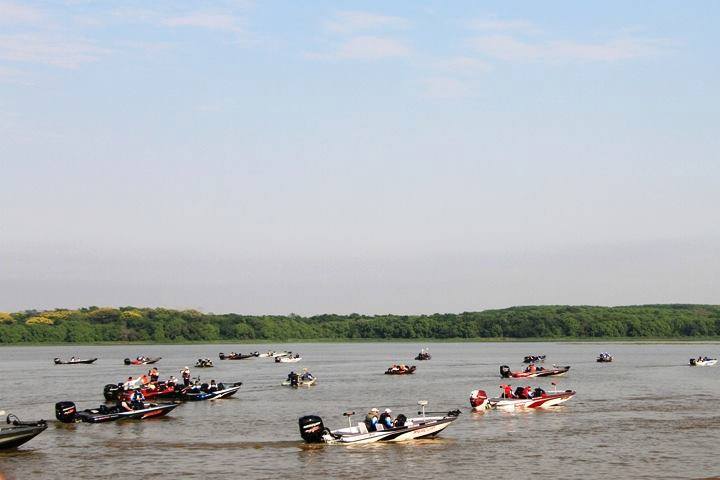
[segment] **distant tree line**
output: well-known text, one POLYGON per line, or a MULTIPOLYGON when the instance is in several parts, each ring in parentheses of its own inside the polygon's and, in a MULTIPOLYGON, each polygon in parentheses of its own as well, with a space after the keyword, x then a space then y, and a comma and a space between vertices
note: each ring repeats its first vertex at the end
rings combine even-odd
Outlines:
POLYGON ((574 306, 529 306, 455 314, 409 315, 339 315, 329 314, 304 317, 292 314, 286 316, 201 313, 193 310, 174 310, 162 308, 105 308, 91 307, 72 310, 27 311, 10 313, 0 312, 0 343, 6 344, 70 342, 74 343, 143 341, 152 342, 280 340, 415 339, 454 339, 490 338, 497 339, 539 338, 549 339, 572 338, 667 338, 720 336, 720 305, 681 305, 677 304, 612 307, 574 306))

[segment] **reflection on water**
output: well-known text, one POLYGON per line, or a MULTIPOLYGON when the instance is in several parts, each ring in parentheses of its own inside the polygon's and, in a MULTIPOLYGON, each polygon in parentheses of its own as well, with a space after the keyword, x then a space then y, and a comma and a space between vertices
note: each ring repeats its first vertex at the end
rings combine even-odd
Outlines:
MULTIPOLYGON (((303 363, 283 366, 266 359, 216 362, 216 368, 196 371, 205 379, 245 382, 237 397, 216 402, 184 403, 167 418, 106 424, 64 424, 52 421, 47 431, 15 452, 0 452, 0 471, 10 478, 95 478, 116 475, 167 475, 179 478, 201 478, 233 472, 246 478, 271 478, 283 476, 388 478, 531 475, 599 478, 699 478, 719 474, 713 446, 720 442, 720 418, 715 405, 720 392, 719 367, 686 367, 687 359, 700 353, 718 354, 719 345, 641 344, 431 344, 432 361, 412 362, 420 345, 379 343, 375 344, 316 344, 251 346, 252 351, 279 348, 303 352, 303 363), (355 409, 357 422, 370 407, 391 408, 394 413, 416 414, 418 399, 429 399, 431 411, 460 408, 463 415, 437 438, 402 444, 343 446, 306 445, 299 440, 297 420, 300 415, 318 413, 330 429, 347 425, 341 412, 355 409), (527 353, 546 353, 548 364, 573 365, 567 377, 514 382, 549 388, 552 381, 579 394, 555 411, 488 411, 473 414, 468 403, 469 391, 479 387, 494 396, 501 382, 497 369, 502 363, 517 367, 527 353), (294 390, 279 386, 289 371, 307 366, 320 379, 317 387, 294 390), (390 363, 418 364, 416 375, 399 377, 382 375, 390 363), (599 351, 611 351, 617 360, 606 365, 593 361, 599 351)), ((150 368, 123 365, 123 358, 140 354, 164 357, 157 365, 164 378, 201 357, 216 357, 218 351, 249 350, 236 345, 186 346, 114 346, 2 348, 0 407, 26 418, 53 418, 55 401, 74 400, 81 409, 101 404, 103 384, 116 382, 150 368), (73 355, 100 357, 95 365, 53 366, 52 357, 73 355)))

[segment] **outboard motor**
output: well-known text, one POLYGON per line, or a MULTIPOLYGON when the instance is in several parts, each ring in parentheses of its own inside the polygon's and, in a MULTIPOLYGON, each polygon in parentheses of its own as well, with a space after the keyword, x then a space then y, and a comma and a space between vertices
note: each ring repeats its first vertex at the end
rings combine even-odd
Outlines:
POLYGON ((501 367, 500 365, 500 374, 502 378, 508 378, 511 376, 510 373, 511 372, 510 367, 506 365, 502 365, 501 367))
POLYGON ((313 415, 299 417, 299 426, 301 437, 308 443, 320 443, 324 440, 322 438, 325 432, 325 428, 323 423, 321 417, 313 415))
POLYGON ((487 400, 488 400, 486 392, 483 390, 475 390, 471 392, 470 401, 471 406, 476 409, 481 408, 487 405, 487 400))
POLYGON ((55 415, 58 420, 64 423, 72 423, 76 421, 77 411, 75 404, 72 402, 66 401, 61 402, 57 402, 55 405, 55 415))
POLYGON ((695 358, 691 358, 690 361, 690 365, 692 366, 696 366, 697 364, 697 362, 695 358))
POLYGON ((124 360, 124 364, 127 365, 131 365, 131 360, 129 358, 125 358, 124 360))
POLYGON ((104 398, 109 401, 117 400, 119 397, 122 390, 120 385, 114 384, 108 384, 104 386, 103 392, 104 398))

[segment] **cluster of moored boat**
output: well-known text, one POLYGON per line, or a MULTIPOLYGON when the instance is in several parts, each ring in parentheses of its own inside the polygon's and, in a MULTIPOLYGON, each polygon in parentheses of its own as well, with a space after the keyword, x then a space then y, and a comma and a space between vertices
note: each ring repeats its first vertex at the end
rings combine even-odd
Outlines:
MULTIPOLYGON (((106 385, 103 390, 103 397, 114 404, 79 410, 72 401, 57 402, 55 406, 56 419, 64 423, 79 422, 100 423, 128 419, 144 419, 161 417, 168 414, 184 402, 209 401, 231 397, 241 388, 242 382, 216 383, 213 379, 209 384, 191 379, 188 366, 181 371, 182 384, 173 377, 160 382, 157 369, 153 368, 148 374, 106 385)), ((298 418, 301 437, 308 443, 357 444, 380 442, 398 442, 436 436, 458 418, 461 411, 425 412, 427 401, 419 401, 422 411, 412 418, 400 415, 390 424, 367 421, 378 410, 373 408, 365 419, 353 425, 352 417, 356 412, 345 412, 348 422, 348 427, 332 430, 326 428, 321 418, 315 415, 308 415, 298 418)), ((563 404, 574 397, 576 392, 572 390, 557 390, 554 381, 550 391, 540 387, 501 385, 501 392, 493 398, 482 389, 472 390, 469 401, 472 412, 483 412, 490 409, 520 410, 547 409, 563 404)), ((545 367, 546 355, 526 355, 522 362, 528 366, 514 372, 508 365, 500 365, 500 377, 506 379, 525 379, 564 376, 570 371, 570 365, 545 367)), ((0 427, 0 448, 14 448, 32 439, 47 428, 46 421, 24 422, 11 414, 6 417, 7 426, 0 427)), ((255 358, 271 358, 278 363, 294 363, 303 359, 299 354, 287 351, 218 354, 221 360, 241 360, 255 358)), ((316 385, 318 380, 304 368, 302 373, 291 372, 281 385, 298 388, 316 385)), ((404 375, 416 373, 416 365, 394 364, 384 372, 389 375, 404 375)), ((125 365, 145 365, 157 363, 162 357, 139 357, 124 360, 125 365)), ((68 360, 54 358, 56 365, 93 364, 98 358, 78 359, 73 357, 68 360)), ((710 366, 717 364, 718 359, 705 356, 690 359, 691 366, 710 366)), ((199 368, 214 367, 210 358, 199 358, 195 366, 199 368)), ((423 349, 414 359, 425 362, 432 358, 428 349, 423 349)), ((613 362, 613 356, 603 351, 596 359, 600 363, 613 362)))

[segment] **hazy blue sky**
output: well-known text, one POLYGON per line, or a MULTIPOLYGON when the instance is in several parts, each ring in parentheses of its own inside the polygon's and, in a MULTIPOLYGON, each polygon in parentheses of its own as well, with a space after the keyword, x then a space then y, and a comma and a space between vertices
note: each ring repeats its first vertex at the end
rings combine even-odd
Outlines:
POLYGON ((720 28, 720 1, 636 1, 311 1, 123 2, 80 0, 25 2, 0 1, 0 310, 97 305, 157 305, 252 313, 403 313, 475 310, 521 304, 620 304, 662 302, 720 302, 720 28))

